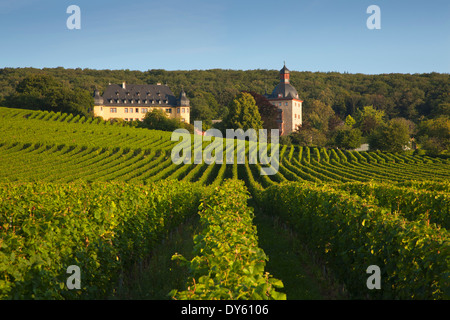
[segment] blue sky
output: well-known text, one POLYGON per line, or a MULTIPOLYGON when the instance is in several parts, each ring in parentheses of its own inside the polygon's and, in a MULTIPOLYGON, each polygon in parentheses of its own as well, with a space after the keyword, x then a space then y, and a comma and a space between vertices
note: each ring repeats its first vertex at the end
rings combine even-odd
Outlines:
POLYGON ((0 67, 49 67, 146 70, 151 69, 181 70, 206 69, 233 69, 237 70, 264 69, 279 70, 285 61, 289 69, 299 71, 331 71, 372 74, 389 73, 422 73, 433 72, 450 73, 450 0, 368 0, 271 0, 221 0, 128 0, 69 0, 0 0, 0 67), (69 16, 65 11, 69 5, 78 5, 81 10, 81 30, 69 30, 65 24, 69 16), (369 30, 365 23, 370 15, 366 11, 370 5, 379 5, 381 12, 381 30, 369 30))

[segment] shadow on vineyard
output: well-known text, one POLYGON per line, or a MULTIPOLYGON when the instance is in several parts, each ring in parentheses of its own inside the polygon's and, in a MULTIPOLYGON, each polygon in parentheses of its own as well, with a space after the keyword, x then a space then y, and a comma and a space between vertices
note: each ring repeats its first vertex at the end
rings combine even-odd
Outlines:
POLYGON ((188 270, 177 261, 172 261, 172 254, 179 253, 190 257, 193 247, 193 236, 198 230, 199 227, 197 215, 177 227, 164 238, 154 249, 149 257, 145 259, 140 263, 136 263, 127 273, 124 273, 109 299, 130 300, 170 300, 169 292, 174 288, 182 288, 188 275, 188 270))
POLYGON ((259 240, 259 244, 269 257, 267 265, 267 270, 277 278, 283 279, 284 289, 288 300, 342 300, 348 298, 342 288, 336 281, 331 274, 327 273, 325 268, 317 261, 305 245, 300 242, 296 234, 288 227, 280 222, 279 219, 271 217, 257 210, 254 221, 258 231, 259 240))

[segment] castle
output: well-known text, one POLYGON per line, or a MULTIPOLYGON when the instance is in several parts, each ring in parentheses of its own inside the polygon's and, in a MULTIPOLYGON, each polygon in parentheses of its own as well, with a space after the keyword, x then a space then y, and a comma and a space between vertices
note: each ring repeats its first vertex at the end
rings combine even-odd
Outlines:
POLYGON ((123 81, 122 85, 114 84, 109 84, 102 96, 97 89, 94 93, 94 116, 101 117, 106 120, 117 118, 127 121, 138 120, 142 121, 147 113, 152 111, 153 108, 158 108, 165 112, 171 118, 177 118, 186 123, 190 123, 190 102, 183 89, 177 99, 168 86, 159 83, 155 85, 143 85, 127 84, 123 81))
MULTIPOLYGON (((94 115, 101 117, 106 120, 117 118, 124 119, 125 121, 140 120, 142 121, 147 113, 156 107, 162 110, 171 118, 177 118, 183 122, 190 123, 190 102, 183 89, 177 99, 168 86, 160 83, 153 85, 143 85, 127 84, 123 81, 122 85, 114 84, 109 84, 102 97, 97 89, 94 93, 94 115)), ((279 124, 280 135, 287 135, 296 130, 302 125, 302 103, 295 88, 290 83, 290 71, 285 66, 279 71, 280 81, 271 94, 265 95, 271 103, 278 108, 279 112, 278 122, 279 124)))
POLYGON ((280 135, 287 135, 298 129, 302 124, 302 100, 300 100, 296 89, 290 84, 290 70, 285 66, 279 71, 280 80, 279 84, 274 89, 270 95, 266 95, 269 101, 279 109, 279 116, 278 121, 279 125, 280 135))

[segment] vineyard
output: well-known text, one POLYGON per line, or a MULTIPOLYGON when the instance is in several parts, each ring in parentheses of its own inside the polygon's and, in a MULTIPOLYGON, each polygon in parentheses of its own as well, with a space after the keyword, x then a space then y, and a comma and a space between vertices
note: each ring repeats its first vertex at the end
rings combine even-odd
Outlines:
MULTIPOLYGON (((450 295, 450 200, 450 160, 426 156, 291 146, 280 146, 279 169, 275 175, 260 175, 262 164, 213 163, 174 164, 171 157, 172 148, 179 142, 171 140, 171 133, 130 127, 124 124, 50 112, 0 108, 0 299, 62 299, 99 298, 107 295, 123 270, 152 253, 152 249, 170 230, 194 217, 200 217, 201 232, 194 236, 193 260, 174 253, 173 259, 182 262, 190 274, 183 288, 172 288, 171 297, 178 299, 289 299, 289 293, 283 293, 283 279, 277 279, 267 272, 265 262, 268 258, 258 244, 258 233, 252 221, 255 214, 264 214, 279 219, 298 235, 299 240, 314 251, 345 285, 351 297, 381 299, 448 299, 450 295), (69 290, 65 287, 66 269, 70 264, 83 266, 82 290, 69 290), (375 264, 381 268, 381 290, 368 290, 366 268, 375 264)), ((246 150, 251 151, 255 146, 245 143, 246 150)))

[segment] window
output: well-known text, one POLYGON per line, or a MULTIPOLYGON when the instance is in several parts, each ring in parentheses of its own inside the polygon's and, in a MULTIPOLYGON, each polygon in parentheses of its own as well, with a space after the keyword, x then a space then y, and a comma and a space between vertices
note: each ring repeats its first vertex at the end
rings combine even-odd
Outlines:
POLYGON ((279 106, 281 106, 281 102, 279 102, 279 106))
POLYGON ((129 111, 131 113, 133 113, 133 108, 130 108, 129 111))
POLYGON ((125 121, 128 121, 128 118, 125 118, 125 121))
POLYGON ((285 102, 285 106, 288 106, 288 102, 285 102))
POLYGON ((117 108, 110 108, 110 113, 117 113, 117 108))
POLYGON ((126 113, 128 113, 128 108, 125 108, 124 111, 126 113))
POLYGON ((189 113, 189 110, 191 109, 187 108, 186 109, 186 113, 189 113))
POLYGON ((135 111, 137 113, 139 113, 139 108, 136 108, 135 111))
POLYGON ((182 108, 182 113, 185 113, 185 108, 182 108))
POLYGON ((142 108, 141 111, 141 113, 147 113, 148 111, 148 109, 146 108, 142 108))
POLYGON ((172 113, 172 110, 169 108, 167 108, 166 111, 168 113, 172 113))
POLYGON ((177 113, 180 113, 180 108, 177 108, 177 113))

